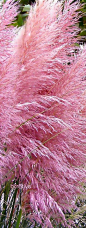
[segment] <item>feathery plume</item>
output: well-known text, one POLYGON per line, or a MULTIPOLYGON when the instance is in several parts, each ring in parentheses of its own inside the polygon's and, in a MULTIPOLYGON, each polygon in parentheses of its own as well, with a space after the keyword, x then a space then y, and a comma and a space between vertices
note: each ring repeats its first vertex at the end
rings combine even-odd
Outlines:
POLYGON ((25 24, 20 30, 17 35, 14 36, 15 29, 11 31, 11 27, 6 27, 13 18, 12 13, 16 14, 12 7, 16 8, 12 1, 7 1, 2 10, 4 13, 4 7, 9 9, 5 21, 5 30, 3 30, 4 25, 1 25, 3 33, 7 34, 8 42, 5 37, 3 50, 5 50, 8 45, 9 39, 9 33, 12 38, 10 43, 11 47, 11 51, 10 55, 2 61, 3 68, 0 87, 1 87, 0 98, 0 117, 1 159, 0 163, 1 167, 0 171, 2 183, 10 179, 19 178, 19 186, 22 190, 22 204, 23 210, 28 212, 28 217, 42 223, 44 220, 44 226, 52 227, 50 220, 51 217, 57 217, 58 223, 61 219, 65 221, 65 217, 63 211, 69 210, 74 204, 75 197, 80 191, 80 183, 85 181, 86 173, 84 166, 86 159, 86 82, 85 78, 86 72, 86 47, 84 46, 81 52, 78 47, 76 56, 75 53, 78 29, 76 25, 79 18, 77 9, 79 8, 78 2, 72 3, 72 1, 65 1, 64 5, 60 2, 49 0, 39 0, 31 10, 28 18, 25 24), (6 152, 3 150, 6 146, 6 152))

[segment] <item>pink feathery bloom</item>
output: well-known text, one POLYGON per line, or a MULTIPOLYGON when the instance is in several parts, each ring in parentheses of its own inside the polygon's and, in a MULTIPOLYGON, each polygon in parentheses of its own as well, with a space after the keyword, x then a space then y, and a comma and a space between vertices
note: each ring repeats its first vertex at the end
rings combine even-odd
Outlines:
MULTIPOLYGON (((80 6, 77 1, 73 4, 71 0, 65 1, 64 8, 62 2, 47 0, 39 0, 31 10, 28 18, 24 26, 18 31, 10 27, 6 27, 16 15, 15 6, 13 2, 9 1, 4 5, 0 16, 3 23, 0 24, 1 32, 0 50, 7 51, 3 56, 2 67, 0 66, 1 73, 0 78, 0 158, 1 156, 0 164, 1 184, 7 180, 17 178, 19 179, 19 186, 22 190, 22 205, 24 212, 27 212, 30 219, 34 219, 42 224, 44 220, 44 226, 51 227, 50 217, 56 218, 58 222, 65 219, 64 212, 71 209, 74 205, 75 198, 82 188, 82 184, 86 178, 85 164, 86 160, 86 46, 84 46, 82 51, 76 48, 75 44, 79 30, 76 25, 79 19, 78 12, 80 6), (4 15, 5 22, 1 17, 7 6, 8 13, 4 15), (4 36, 4 42, 2 47, 2 40, 4 36), (77 49, 77 54, 74 53, 77 49), (11 39, 9 44, 9 38, 11 39), (5 146, 7 149, 5 152, 5 146)), ((2 57, 1 53, 0 62, 2 57)))

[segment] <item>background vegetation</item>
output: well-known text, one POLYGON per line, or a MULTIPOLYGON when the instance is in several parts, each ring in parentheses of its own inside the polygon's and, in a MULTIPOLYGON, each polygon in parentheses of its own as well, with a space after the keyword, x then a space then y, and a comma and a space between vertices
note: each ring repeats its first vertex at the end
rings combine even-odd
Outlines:
MULTIPOLYGON (((32 6, 35 2, 35 0, 19 0, 21 1, 17 0, 15 1, 19 2, 19 7, 20 11, 15 22, 14 21, 14 25, 19 27, 23 25, 27 17, 30 10, 31 4, 32 6)), ((82 10, 82 16, 79 23, 79 26, 81 30, 79 36, 81 36, 81 42, 84 42, 82 41, 86 42, 86 0, 80 0, 80 1, 82 5, 82 6, 80 10, 81 12, 82 10)), ((72 2, 77 1, 75 0, 72 2)), ((3 1, 6 2, 6 0, 3 1)))

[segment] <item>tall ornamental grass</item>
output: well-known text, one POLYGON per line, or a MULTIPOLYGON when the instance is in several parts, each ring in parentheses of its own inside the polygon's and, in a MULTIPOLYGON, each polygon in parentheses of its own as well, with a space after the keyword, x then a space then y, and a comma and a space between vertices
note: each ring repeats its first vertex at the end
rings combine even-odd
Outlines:
POLYGON ((35 220, 44 227, 52 227, 50 219, 54 218, 59 222, 63 222, 67 227, 64 213, 74 207, 75 200, 78 193, 83 193, 83 185, 86 180, 86 172, 85 168, 86 156, 86 45, 83 46, 83 49, 76 45, 79 42, 77 37, 79 32, 77 25, 80 15, 78 10, 80 6, 79 2, 65 1, 39 0, 31 9, 27 20, 25 24, 21 29, 15 28, 11 25, 16 17, 18 11, 18 7, 14 0, 8 0, 3 6, 0 11, 0 174, 1 186, 10 180, 13 188, 14 179, 21 191, 21 202, 23 213, 26 214, 31 221, 35 220))

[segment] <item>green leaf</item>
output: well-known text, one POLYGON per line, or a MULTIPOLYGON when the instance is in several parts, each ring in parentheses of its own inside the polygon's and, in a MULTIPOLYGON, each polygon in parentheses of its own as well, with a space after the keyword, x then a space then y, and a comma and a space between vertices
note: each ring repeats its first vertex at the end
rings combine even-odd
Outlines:
POLYGON ((7 210, 7 206, 6 202, 7 202, 10 190, 10 184, 11 184, 9 180, 5 185, 5 187, 1 190, 0 195, 0 201, 3 193, 4 195, 4 199, 3 208, 2 215, 0 219, 0 224, 1 224, 5 221, 7 210))
POLYGON ((11 206, 11 211, 9 221, 8 228, 11 228, 11 224, 13 213, 13 212, 15 205, 16 198, 18 189, 17 187, 14 191, 14 193, 11 201, 10 208, 11 206))
POLYGON ((84 31, 81 31, 80 35, 82 36, 86 36, 86 29, 82 30, 84 31))
POLYGON ((24 6, 22 11, 25 12, 29 12, 31 7, 29 4, 24 6))
POLYGON ((18 21, 17 19, 18 26, 22 26, 24 23, 22 17, 22 15, 20 13, 18 16, 18 21))
POLYGON ((15 228, 19 228, 19 226, 22 214, 22 209, 20 209, 17 221, 16 226, 15 228))

